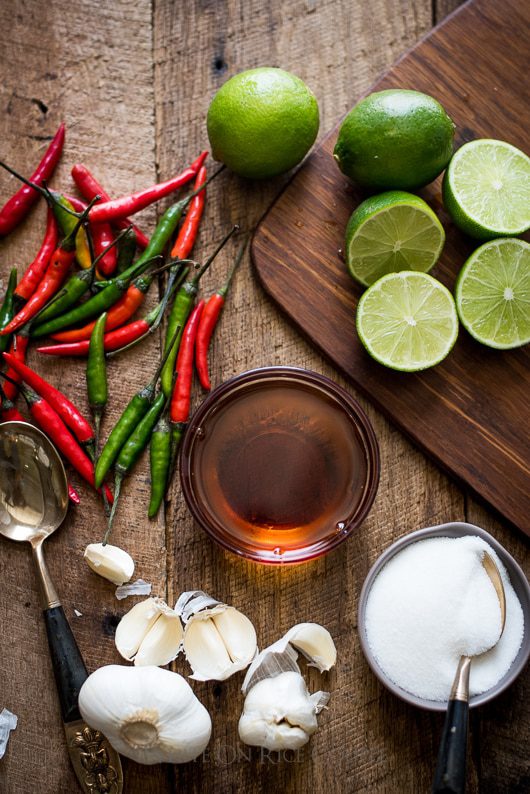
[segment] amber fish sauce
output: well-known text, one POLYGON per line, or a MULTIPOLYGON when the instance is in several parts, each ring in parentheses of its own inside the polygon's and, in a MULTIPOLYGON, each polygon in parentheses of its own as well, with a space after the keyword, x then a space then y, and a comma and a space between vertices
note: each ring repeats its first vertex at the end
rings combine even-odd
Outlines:
POLYGON ((190 485, 207 521, 220 535, 227 536, 251 556, 272 555, 291 557, 290 552, 311 548, 346 531, 363 500, 370 467, 365 440, 345 407, 331 392, 294 379, 284 378, 249 383, 218 400, 195 429, 190 485))

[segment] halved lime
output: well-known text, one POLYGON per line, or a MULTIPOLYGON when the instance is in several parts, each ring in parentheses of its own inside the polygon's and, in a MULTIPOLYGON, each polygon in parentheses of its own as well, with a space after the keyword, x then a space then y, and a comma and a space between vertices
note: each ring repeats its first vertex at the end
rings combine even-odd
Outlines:
POLYGON ((458 277, 455 294, 458 312, 462 323, 469 333, 480 342, 493 348, 504 349, 518 347, 530 342, 530 244, 520 239, 502 238, 483 244, 467 260, 458 277))
POLYGON ((347 265, 352 276, 363 285, 368 286, 384 275, 394 272, 409 270, 426 272, 434 265, 439 257, 445 241, 445 234, 442 226, 436 215, 423 199, 405 191, 389 191, 369 198, 362 202, 352 214, 347 225, 345 247, 347 265))
POLYGON ((472 237, 485 240, 501 236, 513 236, 521 234, 530 228, 530 158, 517 148, 505 142, 492 139, 478 139, 463 145, 452 158, 444 176, 443 187, 443 198, 445 206, 457 226, 472 237))
POLYGON ((447 288, 428 274, 411 271, 404 271, 382 277, 363 294, 357 308, 356 324, 359 336, 368 353, 380 363, 395 370, 408 371, 418 371, 436 365, 446 357, 455 343, 458 333, 458 318, 453 297, 447 288))

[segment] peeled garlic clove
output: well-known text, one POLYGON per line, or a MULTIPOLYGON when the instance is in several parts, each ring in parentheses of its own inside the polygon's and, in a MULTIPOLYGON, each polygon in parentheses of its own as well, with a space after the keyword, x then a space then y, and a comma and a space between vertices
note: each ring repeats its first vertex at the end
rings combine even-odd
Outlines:
POLYGON ((87 546, 84 553, 84 556, 90 568, 96 573, 117 585, 121 585, 130 580, 134 572, 134 562, 131 556, 125 551, 118 547, 108 544, 94 543, 87 546))
POLYGON ((122 657, 130 661, 133 659, 146 635, 160 615, 164 610, 170 608, 159 598, 149 598, 132 607, 132 609, 123 616, 117 627, 115 637, 115 643, 118 651, 122 657))
POLYGON ((213 615, 212 619, 217 630, 221 636, 230 657, 233 662, 243 666, 237 669, 242 669, 250 663, 257 653, 257 639, 256 632, 252 623, 246 616, 232 607, 228 607, 223 611, 213 615))
POLYGON ((337 654, 335 645, 329 631, 319 624, 313 623, 302 623, 294 626, 284 635, 283 640, 287 641, 304 655, 309 661, 309 666, 313 666, 318 668, 320 672, 327 671, 335 665, 337 654))
POLYGON ((170 763, 184 763, 193 760, 203 752, 211 736, 211 720, 207 711, 197 698, 183 677, 175 673, 155 667, 128 667, 115 665, 99 668, 86 679, 79 693, 79 707, 83 718, 90 727, 102 731, 116 751, 141 764, 170 763))
POLYGON ((162 612, 147 633, 142 641, 134 659, 134 665, 139 666, 153 665, 160 666, 165 665, 174 660, 180 651, 183 635, 182 625, 179 617, 173 612, 162 612))
POLYGON ((298 672, 288 671, 271 678, 263 679, 253 686, 247 694, 238 727, 240 739, 248 745, 259 746, 272 750, 297 749, 307 743, 310 737, 317 729, 317 705, 324 693, 317 693, 319 697, 317 702, 309 694, 303 678, 298 672))
POLYGON ((211 680, 224 680, 236 671, 220 634, 211 619, 192 620, 185 628, 183 645, 186 657, 193 670, 192 679, 204 681, 211 680))

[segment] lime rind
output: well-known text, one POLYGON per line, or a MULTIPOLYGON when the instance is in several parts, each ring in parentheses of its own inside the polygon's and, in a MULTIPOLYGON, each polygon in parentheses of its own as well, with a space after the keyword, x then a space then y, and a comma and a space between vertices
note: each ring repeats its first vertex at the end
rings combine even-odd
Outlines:
POLYGON ((444 204, 456 224, 465 232, 480 239, 486 239, 497 236, 514 236, 525 232, 530 226, 530 157, 507 142, 490 139, 479 139, 463 145, 455 154, 451 160, 444 178, 443 188, 444 204))
POLYGON ((530 243, 514 238, 503 238, 482 244, 466 261, 457 279, 455 294, 458 313, 463 326, 477 341, 495 349, 512 349, 530 343, 530 243))
POLYGON ((429 274, 413 271, 387 274, 373 284, 361 297, 357 310, 356 324, 360 340, 370 355, 378 362, 394 370, 410 372, 424 370, 441 362, 451 350, 458 336, 458 318, 453 297, 447 288, 429 274))
POLYGON ((386 274, 407 270, 426 272, 432 268, 440 256, 445 240, 444 229, 434 212, 421 198, 402 191, 390 191, 363 201, 352 215, 346 229, 346 257, 349 271, 353 278, 365 286, 369 286, 386 274))

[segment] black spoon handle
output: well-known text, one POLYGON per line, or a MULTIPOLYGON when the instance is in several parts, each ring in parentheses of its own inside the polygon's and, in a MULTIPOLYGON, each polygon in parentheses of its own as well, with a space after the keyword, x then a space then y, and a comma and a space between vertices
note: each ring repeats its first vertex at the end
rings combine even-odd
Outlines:
POLYGON ((469 705, 467 701, 459 700, 449 700, 439 751, 437 765, 431 794, 464 794, 466 782, 466 761, 469 705))
POLYGON ((62 717, 65 723, 80 719, 80 714, 78 708, 78 699, 79 691, 88 674, 80 652, 62 606, 54 606, 43 611, 55 679, 60 702, 62 717))

